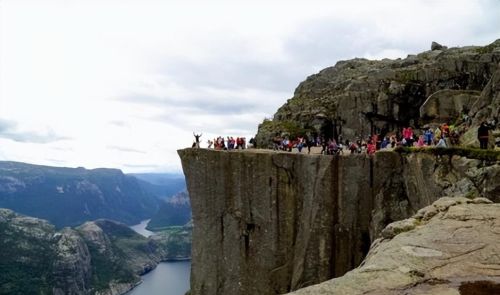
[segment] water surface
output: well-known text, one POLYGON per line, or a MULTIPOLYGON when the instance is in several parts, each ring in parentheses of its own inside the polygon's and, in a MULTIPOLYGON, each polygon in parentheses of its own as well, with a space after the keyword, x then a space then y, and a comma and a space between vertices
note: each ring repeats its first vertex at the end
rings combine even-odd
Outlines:
MULTIPOLYGON (((190 278, 190 273, 191 261, 179 261, 177 262, 162 262, 152 271, 141 277, 144 282, 126 294, 128 295, 184 295, 189 290, 190 278)), ((146 237, 154 234, 155 233, 145 229, 149 220, 145 220, 138 224, 130 227, 132 229, 138 233, 146 237)))
POLYGON ((184 295, 189 289, 190 270, 191 262, 189 261, 181 261, 177 262, 168 262, 160 263, 156 268, 156 269, 141 277, 144 282, 126 294, 129 295, 184 295))
POLYGON ((154 234, 154 232, 152 232, 146 229, 146 227, 150 219, 146 219, 148 220, 144 220, 138 224, 129 227, 138 233, 146 237, 148 237, 154 234))

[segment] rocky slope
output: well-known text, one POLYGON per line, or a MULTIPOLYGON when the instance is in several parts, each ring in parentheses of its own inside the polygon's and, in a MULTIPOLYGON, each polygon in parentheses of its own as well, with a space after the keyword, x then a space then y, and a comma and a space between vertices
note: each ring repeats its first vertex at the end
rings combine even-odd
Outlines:
POLYGON ((147 239, 139 235, 123 224, 107 220, 100 220, 93 222, 88 222, 75 229, 65 228, 58 232, 53 225, 43 220, 17 214, 7 209, 0 209, 0 268, 0 289, 2 294, 122 294, 140 282, 139 276, 155 267, 159 261, 165 259, 167 253, 159 243, 151 239, 147 239))
POLYGON ((412 218, 390 224, 382 233, 383 238, 375 241, 362 265, 342 277, 291 293, 295 295, 348 294, 381 294, 388 295, 406 294, 411 295, 420 294, 481 295, 500 294, 500 242, 500 204, 490 204, 490 200, 479 198, 472 200, 464 198, 442 198, 430 206, 423 208, 412 218))
MULTIPOLYGON (((430 122, 440 123, 445 122, 454 123, 462 111, 475 118, 474 125, 486 118, 498 120, 500 99, 498 89, 500 72, 496 73, 500 59, 500 39, 484 47, 474 46, 448 49, 434 45, 433 50, 410 56, 404 59, 374 61, 363 59, 356 59, 338 62, 335 66, 327 68, 309 77, 296 88, 294 95, 277 111, 272 120, 266 120, 260 125, 256 138, 258 146, 267 147, 273 136, 287 133, 293 136, 302 133, 322 134, 330 138, 341 133, 344 139, 353 139, 366 136, 375 132, 387 133, 408 126, 418 127, 430 122)), ((469 135, 469 140, 475 138, 469 135)))
POLYGON ((154 196, 142 187, 140 182, 134 177, 125 175, 119 170, 113 169, 97 169, 89 170, 82 168, 66 168, 43 166, 14 162, 0 162, 0 207, 8 208, 20 213, 48 220, 59 228, 66 226, 75 226, 87 221, 102 218, 111 219, 130 224, 134 224, 151 217, 158 208, 158 201, 154 196))
POLYGON ((190 222, 182 226, 172 226, 164 228, 160 231, 156 231, 150 238, 159 244, 165 249, 166 253, 165 260, 170 261, 183 260, 187 260, 191 259, 192 237, 192 233, 193 227, 191 222, 190 222))
POLYGON ((500 163, 496 154, 492 157, 478 153, 460 153, 468 156, 447 155, 437 150, 421 153, 378 152, 372 157, 358 155, 336 157, 259 151, 231 152, 196 149, 179 150, 192 204, 194 225, 192 257, 191 294, 281 294, 343 275, 360 264, 374 241, 388 223, 406 218, 443 196, 486 197, 498 202, 500 194, 500 163))

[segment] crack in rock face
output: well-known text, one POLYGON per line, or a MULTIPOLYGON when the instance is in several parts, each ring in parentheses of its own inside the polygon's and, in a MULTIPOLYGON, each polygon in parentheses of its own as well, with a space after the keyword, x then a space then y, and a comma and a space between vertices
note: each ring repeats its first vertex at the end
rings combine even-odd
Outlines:
POLYGON ((405 246, 404 246, 400 248, 407 253, 413 256, 420 257, 436 257, 443 256, 443 252, 436 250, 428 248, 423 247, 405 246))

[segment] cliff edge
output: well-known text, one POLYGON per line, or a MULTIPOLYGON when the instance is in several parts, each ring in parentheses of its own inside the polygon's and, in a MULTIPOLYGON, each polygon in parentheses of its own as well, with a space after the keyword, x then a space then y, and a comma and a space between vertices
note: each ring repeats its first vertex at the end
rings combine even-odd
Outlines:
POLYGON ((191 294, 282 294, 337 277, 356 267, 363 261, 372 243, 389 223, 410 217, 420 209, 431 204, 442 196, 460 196, 468 198, 485 197, 497 202, 500 194, 500 163, 495 160, 476 159, 453 155, 434 155, 430 153, 416 153, 378 152, 374 156, 356 155, 335 157, 252 150, 241 152, 198 149, 178 150, 181 159, 193 210, 193 236, 191 286, 191 294))

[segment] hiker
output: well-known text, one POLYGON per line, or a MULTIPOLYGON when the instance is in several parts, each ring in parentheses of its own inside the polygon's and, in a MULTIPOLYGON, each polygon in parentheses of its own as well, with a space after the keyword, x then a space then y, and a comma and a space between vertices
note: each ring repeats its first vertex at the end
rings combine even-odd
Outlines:
POLYGON ((367 145, 367 154, 371 155, 375 153, 376 151, 376 143, 372 142, 374 141, 369 141, 367 145))
POLYGON ((423 147, 425 146, 424 135, 419 135, 418 140, 415 144, 416 147, 423 147))
POLYGON ((203 134, 195 134, 193 131, 193 134, 195 138, 195 142, 193 146, 193 147, 200 148, 200 142, 199 140, 202 135, 203 134))
POLYGON ((308 150, 308 154, 312 153, 311 152, 311 147, 314 146, 315 146, 314 138, 310 139, 312 138, 308 137, 306 139, 306 143, 308 150))
POLYGON ((436 145, 437 148, 447 148, 447 146, 444 136, 441 136, 441 137, 436 145))
POLYGON ((298 151, 300 154, 304 145, 304 138, 302 137, 298 137, 296 146, 297 146, 298 151))
POLYGON ((478 129, 478 139, 480 143, 480 148, 482 149, 486 149, 488 148, 489 136, 489 131, 490 127, 483 121, 478 129))
POLYGON ((429 127, 424 133, 424 140, 426 144, 426 145, 431 146, 432 144, 434 135, 432 129, 429 127))

